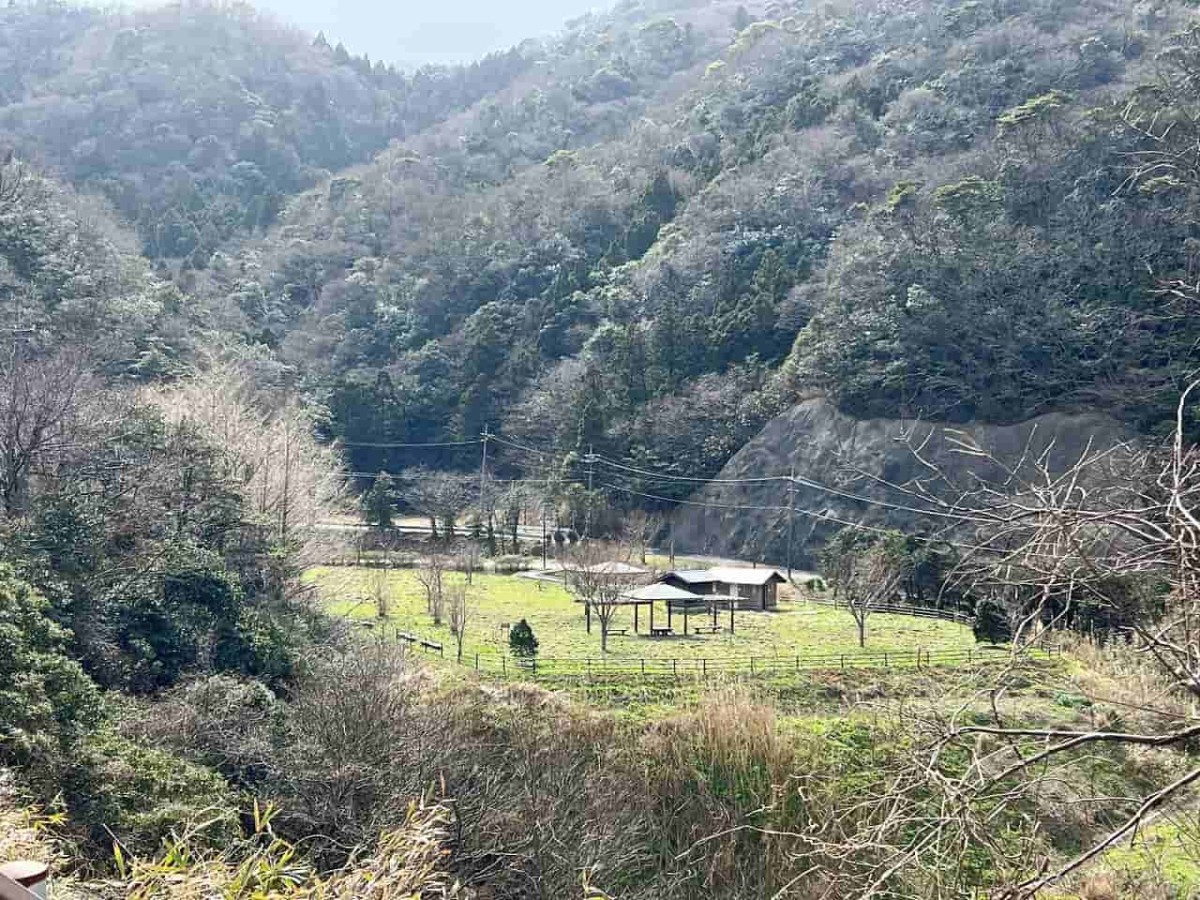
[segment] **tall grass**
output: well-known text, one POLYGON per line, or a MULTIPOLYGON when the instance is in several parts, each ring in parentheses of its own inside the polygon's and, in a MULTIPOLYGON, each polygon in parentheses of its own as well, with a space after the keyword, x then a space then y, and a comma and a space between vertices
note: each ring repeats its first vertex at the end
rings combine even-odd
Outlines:
POLYGON ((401 825, 383 834, 371 854, 353 858, 346 866, 323 878, 317 874, 293 845, 273 835, 269 815, 255 809, 255 830, 246 840, 217 853, 195 848, 194 840, 203 825, 172 837, 156 859, 120 860, 120 878, 109 885, 112 892, 133 900, 350 900, 443 900, 467 896, 447 871, 447 823, 450 816, 444 807, 413 803, 401 825))

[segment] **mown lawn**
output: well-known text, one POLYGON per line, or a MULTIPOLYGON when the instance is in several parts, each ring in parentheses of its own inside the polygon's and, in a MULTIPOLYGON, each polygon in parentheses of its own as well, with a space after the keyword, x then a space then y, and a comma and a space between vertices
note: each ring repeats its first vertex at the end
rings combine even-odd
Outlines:
MULTIPOLYGON (((660 659, 683 659, 845 654, 849 659, 860 653, 854 623, 846 611, 784 600, 776 612, 737 611, 735 634, 679 636, 659 639, 633 635, 633 610, 619 610, 613 629, 629 629, 629 635, 610 635, 609 657, 660 659)), ((583 610, 560 585, 511 576, 477 574, 469 593, 474 605, 464 649, 465 654, 506 652, 508 626, 525 617, 540 642, 539 655, 543 659, 600 657, 599 623, 593 621, 592 635, 586 634, 583 610)), ((969 628, 951 622, 878 614, 870 618, 866 653, 961 649, 975 645, 969 628)), ((363 619, 377 619, 375 604, 369 600, 373 570, 345 567, 317 567, 306 573, 306 579, 315 586, 331 614, 363 619)), ((394 627, 445 643, 447 656, 453 651, 453 638, 447 625, 435 626, 426 611, 424 595, 413 570, 398 569, 385 572, 390 607, 387 629, 394 627)), ((655 613, 656 624, 666 625, 666 611, 660 604, 655 613)), ((643 608, 640 626, 645 633, 648 622, 643 608)), ((447 573, 447 579, 465 579, 460 573, 447 573)), ((673 623, 677 632, 683 629, 678 615, 673 623)), ((691 624, 702 624, 697 617, 690 617, 691 624)), ((727 626, 727 611, 719 621, 727 626)))

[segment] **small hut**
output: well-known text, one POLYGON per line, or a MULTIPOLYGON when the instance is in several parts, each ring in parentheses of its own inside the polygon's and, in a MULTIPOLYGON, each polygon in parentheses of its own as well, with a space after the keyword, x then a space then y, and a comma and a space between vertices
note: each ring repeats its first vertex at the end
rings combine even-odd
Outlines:
POLYGON ((717 597, 729 600, 742 608, 766 610, 775 608, 778 603, 778 585, 787 582, 786 577, 777 570, 771 568, 715 567, 707 570, 679 570, 667 573, 659 579, 661 583, 706 597, 717 597))

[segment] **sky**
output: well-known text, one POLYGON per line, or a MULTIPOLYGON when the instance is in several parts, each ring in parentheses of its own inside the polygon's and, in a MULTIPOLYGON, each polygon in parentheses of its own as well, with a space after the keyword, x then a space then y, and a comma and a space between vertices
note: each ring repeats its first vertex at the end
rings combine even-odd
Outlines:
POLYGON ((286 22, 312 32, 323 31, 332 45, 341 40, 352 54, 362 54, 406 67, 429 63, 454 63, 474 60, 492 51, 506 49, 527 38, 553 34, 567 21, 589 11, 608 7, 606 0, 391 0, 252 0, 252 4, 286 22))

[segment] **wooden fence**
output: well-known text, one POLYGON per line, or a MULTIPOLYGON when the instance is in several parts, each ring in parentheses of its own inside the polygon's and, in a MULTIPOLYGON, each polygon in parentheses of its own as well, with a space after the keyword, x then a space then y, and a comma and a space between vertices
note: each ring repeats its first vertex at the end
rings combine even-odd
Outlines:
MULTIPOLYGON (((653 658, 623 657, 571 658, 554 657, 519 659, 503 652, 465 653, 460 664, 481 673, 529 679, 570 677, 597 678, 623 677, 697 679, 721 676, 760 676, 873 669, 917 669, 974 666, 1010 659, 1009 651, 1002 648, 980 647, 868 652, 698 658, 653 658)), ((446 645, 408 632, 396 632, 396 640, 427 655, 446 657, 446 645)), ((1061 647, 1048 644, 1025 651, 1027 655, 1041 660, 1061 656, 1061 647)))
MULTIPOLYGON (((909 604, 895 603, 886 603, 871 607, 871 613, 886 613, 955 622, 969 626, 974 622, 974 618, 961 610, 949 609, 940 609, 909 604)), ((841 609, 845 609, 845 604, 838 603, 827 597, 808 597, 798 594, 795 603, 809 603, 841 609)))

